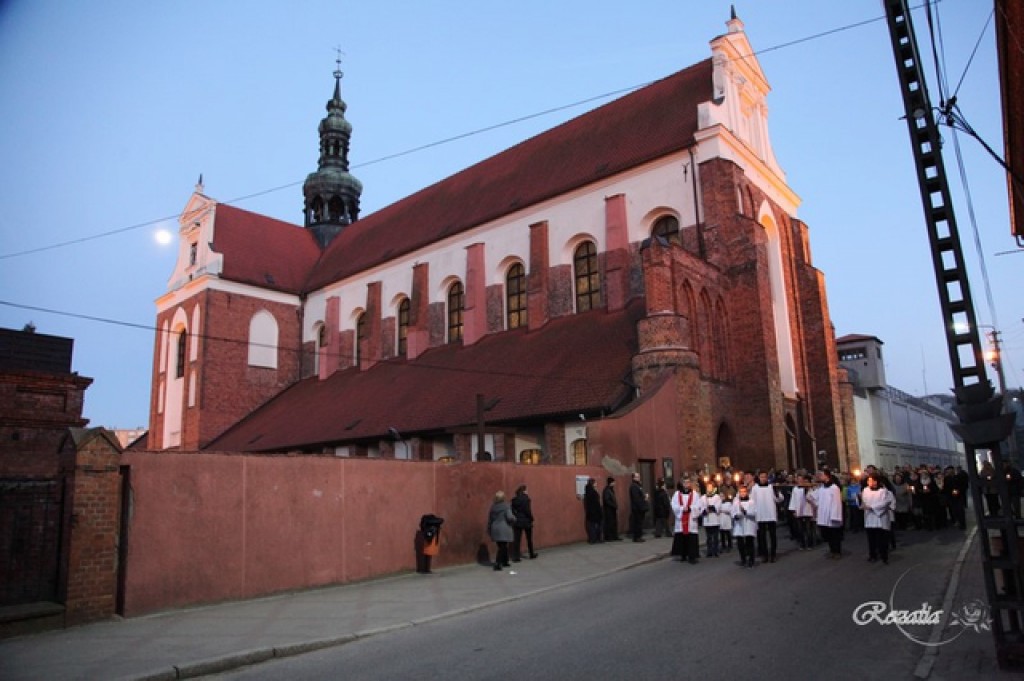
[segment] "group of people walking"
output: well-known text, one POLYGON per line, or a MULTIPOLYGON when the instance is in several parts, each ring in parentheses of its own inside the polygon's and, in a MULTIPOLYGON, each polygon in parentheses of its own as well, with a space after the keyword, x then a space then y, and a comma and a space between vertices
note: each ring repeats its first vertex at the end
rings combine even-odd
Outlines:
MULTIPOLYGON (((778 530, 780 522, 801 551, 811 550, 820 543, 827 544, 826 558, 841 559, 846 532, 867 534, 867 561, 887 564, 897 531, 909 529, 933 530, 954 526, 965 529, 969 487, 967 474, 961 469, 926 466, 897 468, 891 476, 874 466, 868 466, 862 474, 836 474, 825 467, 813 474, 804 470, 791 474, 761 471, 757 474, 727 471, 712 478, 684 475, 671 493, 659 478, 652 499, 643 488, 640 475, 634 472, 629 489, 629 537, 635 542, 643 542, 645 516, 653 510, 654 537, 673 537, 671 554, 684 563, 695 564, 699 559, 702 529, 706 558, 714 558, 737 547, 742 567, 753 568, 759 556, 763 563, 775 563, 778 555, 778 530)), ((522 539, 525 534, 529 558, 537 558, 533 542, 534 517, 526 485, 521 485, 510 503, 502 492, 497 492, 488 517, 488 534, 498 547, 493 569, 499 570, 522 558, 522 539)), ((594 478, 588 479, 582 496, 588 544, 623 540, 619 530, 619 500, 614 477, 609 476, 601 493, 594 478)), ((1020 518, 1021 473, 1007 463, 1003 471, 1011 488, 1011 512, 1020 518)), ((984 488, 989 513, 998 512, 999 496, 984 488)), ((978 472, 983 486, 996 474, 989 463, 978 472)))

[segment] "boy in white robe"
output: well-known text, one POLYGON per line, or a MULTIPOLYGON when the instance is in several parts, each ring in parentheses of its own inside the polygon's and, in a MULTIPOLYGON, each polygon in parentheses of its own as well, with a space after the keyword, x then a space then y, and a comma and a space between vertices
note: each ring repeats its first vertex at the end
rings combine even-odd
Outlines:
POLYGON ((819 479, 821 486, 813 491, 810 497, 813 504, 816 508, 816 522, 822 537, 828 542, 829 550, 825 557, 832 559, 841 558, 842 554, 841 546, 843 537, 843 513, 841 492, 835 479, 829 471, 824 470, 819 473, 819 479))
POLYGON ((880 484, 877 474, 869 474, 867 481, 867 488, 863 490, 861 503, 864 514, 864 525, 868 538, 869 555, 868 562, 875 562, 881 558, 883 564, 888 564, 889 540, 889 532, 891 528, 891 513, 895 506, 895 499, 892 492, 880 484))
POLYGON ((706 544, 706 557, 719 557, 719 510, 722 500, 713 482, 709 482, 702 500, 705 508, 701 522, 705 530, 706 544))
POLYGON ((754 504, 757 524, 757 548, 763 562, 775 563, 777 546, 777 525, 778 515, 777 504, 783 502, 783 496, 769 483, 767 471, 760 471, 758 478, 758 482, 749 489, 749 495, 754 504))
POLYGON ((796 537, 800 550, 811 550, 813 537, 814 509, 807 499, 807 492, 810 481, 809 476, 805 474, 799 474, 790 497, 789 509, 795 519, 796 537))
POLYGON ((719 508, 719 519, 720 543, 721 551, 728 552, 732 550, 732 531, 733 519, 732 517, 733 493, 728 489, 722 498, 719 508))
POLYGON ((741 567, 753 568, 755 563, 754 538, 757 532, 757 525, 754 504, 749 495, 746 485, 740 485, 739 494, 732 502, 733 526, 733 535, 736 539, 737 545, 739 550, 741 567))

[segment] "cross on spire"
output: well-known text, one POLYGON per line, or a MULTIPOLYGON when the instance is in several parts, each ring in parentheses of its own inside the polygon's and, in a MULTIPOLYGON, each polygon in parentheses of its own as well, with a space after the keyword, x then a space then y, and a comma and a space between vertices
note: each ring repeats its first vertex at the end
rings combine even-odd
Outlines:
POLYGON ((336 69, 333 75, 334 75, 336 79, 340 79, 344 75, 341 69, 341 58, 344 53, 340 48, 340 46, 335 46, 336 56, 336 69))

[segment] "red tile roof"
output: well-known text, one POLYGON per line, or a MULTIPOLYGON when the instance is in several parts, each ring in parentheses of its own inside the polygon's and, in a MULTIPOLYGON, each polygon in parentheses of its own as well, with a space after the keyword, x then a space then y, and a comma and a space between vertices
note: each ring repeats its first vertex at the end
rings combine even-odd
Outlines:
POLYGON ((344 229, 329 246, 307 282, 307 291, 316 289, 452 235, 693 145, 698 104, 712 100, 712 67, 710 58, 523 142, 358 221, 344 229))
POLYGON ((637 352, 635 324, 645 311, 642 300, 634 300, 626 309, 612 313, 601 310, 554 319, 539 330, 516 330, 490 335, 471 346, 449 345, 431 350, 412 361, 385 361, 364 372, 350 369, 336 373, 325 380, 307 379, 292 386, 212 442, 206 449, 229 451, 284 451, 311 446, 385 437, 392 426, 405 436, 475 423, 476 394, 484 395, 486 401, 499 400, 486 414, 488 424, 540 421, 547 417, 611 411, 629 396, 631 388, 623 382, 630 374, 632 356, 637 352))
POLYGON ((304 228, 225 204, 217 204, 212 250, 224 254, 224 269, 220 276, 224 279, 290 293, 301 293, 304 282, 321 252, 313 236, 304 228))

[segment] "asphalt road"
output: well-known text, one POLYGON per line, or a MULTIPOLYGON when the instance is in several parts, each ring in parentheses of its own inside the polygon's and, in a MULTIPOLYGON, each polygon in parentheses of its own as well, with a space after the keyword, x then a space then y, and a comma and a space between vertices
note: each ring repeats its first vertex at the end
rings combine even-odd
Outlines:
MULTIPOLYGON (((964 535, 958 531, 908 533, 888 565, 866 563, 866 540, 863 534, 848 536, 842 561, 825 560, 823 550, 797 552, 780 531, 780 561, 747 569, 736 566, 736 552, 690 565, 664 560, 538 596, 373 637, 307 655, 275 661, 213 677, 219 679, 332 679, 389 680, 417 678, 474 679, 664 679, 697 678, 708 681, 750 676, 761 681, 804 679, 912 678, 931 626, 880 624, 893 609, 916 613, 918 618, 941 606, 949 574, 933 565, 950 565, 964 535), (859 607, 862 624, 853 621, 859 607)), ((515 578, 497 572, 496 579, 515 578)))

